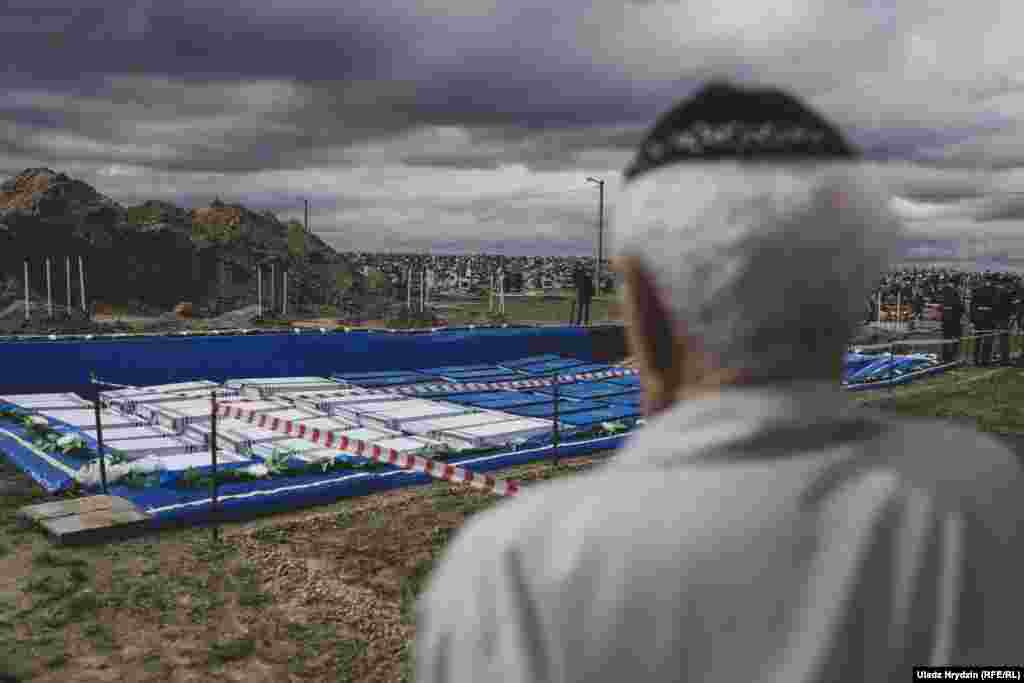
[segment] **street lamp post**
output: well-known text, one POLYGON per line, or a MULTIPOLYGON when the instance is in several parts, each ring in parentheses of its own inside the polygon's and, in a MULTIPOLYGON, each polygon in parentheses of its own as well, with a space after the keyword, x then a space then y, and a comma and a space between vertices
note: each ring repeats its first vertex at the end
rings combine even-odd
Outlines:
POLYGON ((601 274, 603 255, 603 227, 604 187, 605 181, 601 179, 597 179, 589 176, 586 181, 598 184, 599 190, 599 218, 598 241, 598 249, 597 262, 595 268, 595 293, 600 296, 601 274))

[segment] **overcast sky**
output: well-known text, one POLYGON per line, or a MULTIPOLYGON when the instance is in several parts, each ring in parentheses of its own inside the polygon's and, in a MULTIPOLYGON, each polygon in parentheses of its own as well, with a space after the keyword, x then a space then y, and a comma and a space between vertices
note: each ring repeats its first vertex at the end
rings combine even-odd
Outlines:
POLYGON ((206 204, 215 197, 301 219, 303 196, 311 200, 311 227, 340 250, 501 251, 505 253, 593 254, 597 221, 598 190, 586 176, 604 178, 609 203, 614 203, 621 172, 637 143, 656 116, 712 76, 789 88, 838 123, 875 159, 915 237, 907 252, 916 259, 1024 268, 1024 193, 1024 79, 1024 55, 1018 48, 1024 3, 814 0, 680 2, 427 0, 225 0, 214 4, 189 0, 8 0, 0 10, 0 169, 5 177, 35 165, 65 171, 127 206, 147 198, 167 199, 187 208, 206 204))

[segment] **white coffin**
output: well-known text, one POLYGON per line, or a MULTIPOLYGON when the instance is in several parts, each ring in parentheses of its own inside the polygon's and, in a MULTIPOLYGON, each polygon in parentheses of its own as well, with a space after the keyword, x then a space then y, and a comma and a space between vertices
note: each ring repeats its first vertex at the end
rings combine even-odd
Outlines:
MULTIPOLYGON (((149 406, 161 403, 166 403, 182 401, 209 400, 210 391, 160 392, 150 392, 146 391, 112 398, 107 396, 104 397, 111 405, 124 412, 139 414, 139 407, 144 405, 149 406)), ((218 391, 218 397, 221 399, 225 398, 223 391, 218 391)))
MULTIPOLYGON (((186 425, 196 423, 209 421, 211 416, 211 401, 203 399, 194 399, 160 403, 149 406, 139 406, 139 417, 146 417, 152 423, 158 424, 177 433, 181 433, 186 425)), ((280 409, 285 406, 279 402, 240 402, 221 402, 218 406, 231 405, 243 406, 246 410, 265 410, 280 409)))
POLYGON ((534 418, 521 418, 503 422, 443 431, 432 435, 436 439, 456 449, 492 446, 502 446, 519 439, 527 439, 539 436, 551 431, 553 426, 551 421, 534 418))
MULTIPOLYGON (((209 452, 199 452, 191 454, 163 456, 161 461, 168 471, 184 471, 194 467, 197 468, 211 465, 211 456, 209 452)), ((217 455, 219 464, 235 463, 247 461, 248 459, 232 453, 219 451, 217 455)))
POLYGON ((305 376, 307 377, 272 377, 231 379, 225 382, 225 386, 231 388, 241 388, 245 386, 252 386, 261 385, 263 386, 295 384, 319 384, 328 383, 333 384, 336 388, 337 383, 333 382, 327 378, 305 376))
POLYGON ((302 421, 293 428, 292 434, 296 435, 300 434, 299 427, 305 428, 301 433, 304 437, 312 437, 315 430, 319 430, 321 439, 328 434, 333 434, 335 439, 343 433, 358 428, 358 425, 354 422, 334 417, 317 417, 302 421))
POLYGON ((269 458, 276 452, 291 451, 290 456, 306 462, 320 462, 338 456, 339 452, 333 448, 325 448, 320 445, 304 439, 285 439, 279 442, 256 444, 252 450, 253 454, 265 459, 269 458))
MULTIPOLYGON (((226 449, 240 454, 244 452, 255 444, 285 440, 287 435, 275 432, 242 422, 233 421, 230 425, 219 422, 217 427, 218 449, 226 449)), ((199 439, 208 449, 210 442, 212 424, 209 422, 186 425, 185 434, 199 439)))
POLYGON ((414 437, 403 437, 396 438, 379 441, 373 444, 383 449, 395 450, 401 454, 409 453, 424 454, 431 448, 436 448, 442 445, 438 442, 414 437))
POLYGON ((241 389, 241 394, 248 398, 267 398, 273 396, 288 396, 294 393, 308 393, 323 390, 329 390, 340 385, 331 381, 329 384, 304 384, 256 385, 247 385, 241 389))
MULTIPOLYGON (((104 429, 104 438, 105 442, 109 441, 112 437, 118 440, 133 439, 144 439, 170 436, 174 433, 154 425, 142 424, 143 425, 120 428, 113 432, 108 432, 104 429)), ((82 434, 96 441, 98 435, 96 429, 83 429, 82 434)))
POLYGON ((355 416, 362 425, 369 427, 379 427, 402 430, 407 423, 423 419, 457 415, 477 412, 478 408, 438 403, 416 399, 375 406, 369 409, 359 409, 355 416))
POLYGON ((325 399, 316 401, 314 405, 320 410, 332 415, 343 413, 350 406, 356 406, 364 404, 392 402, 404 399, 399 395, 374 393, 354 394, 325 399))
POLYGON ((401 437, 402 433, 398 431, 384 429, 364 428, 359 428, 347 431, 339 435, 347 438, 369 443, 374 443, 393 438, 401 437))
POLYGON ((478 412, 410 421, 403 423, 403 430, 416 435, 430 435, 435 433, 453 429, 457 429, 512 420, 518 417, 503 412, 483 410, 478 412))
POLYGON ((280 395, 282 399, 289 401, 296 406, 329 413, 332 403, 342 403, 355 400, 396 400, 396 396, 378 393, 370 393, 365 390, 352 391, 346 390, 337 390, 339 391, 289 393, 280 395))
POLYGON ((290 421, 294 423, 324 417, 325 415, 308 410, 297 408, 285 408, 261 413, 252 419, 251 424, 265 428, 273 431, 285 428, 285 423, 290 421))
MULTIPOLYGON (((80 428, 96 427, 95 409, 55 409, 53 410, 39 410, 39 414, 49 419, 53 419, 80 428)), ((105 433, 109 430, 115 430, 123 428, 141 426, 145 423, 133 416, 128 416, 110 411, 101 410, 101 424, 105 433)))
POLYGON ((187 382, 166 384, 102 392, 103 398, 117 398, 125 396, 130 396, 135 393, 155 393, 178 392, 187 392, 200 390, 204 390, 208 391, 218 386, 215 382, 205 380, 187 382))
POLYGON ((164 436, 145 439, 104 439, 104 449, 112 449, 122 452, 128 460, 136 460, 149 455, 163 456, 187 454, 200 452, 204 451, 204 445, 196 440, 170 436, 164 436))
POLYGON ((0 396, 0 402, 6 402, 28 410, 66 409, 71 408, 91 408, 93 404, 73 393, 51 393, 49 394, 24 394, 0 396))

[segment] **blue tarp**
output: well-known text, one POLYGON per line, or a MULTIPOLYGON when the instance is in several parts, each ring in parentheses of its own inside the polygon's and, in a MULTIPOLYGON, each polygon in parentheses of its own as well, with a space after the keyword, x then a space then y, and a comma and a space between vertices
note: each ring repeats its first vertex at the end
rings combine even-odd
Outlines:
POLYGON ((485 369, 480 369, 457 371, 448 371, 424 370, 416 371, 420 374, 425 375, 431 375, 445 379, 454 378, 462 378, 471 380, 472 378, 497 374, 509 374, 508 371, 504 371, 494 365, 485 369))
MULTIPOLYGON (((570 384, 560 385, 558 389, 559 394, 566 397, 585 398, 598 398, 631 393, 633 390, 629 387, 600 381, 590 382, 585 381, 570 384)), ((544 393, 553 394, 554 388, 546 388, 542 390, 544 393)))
POLYGON ((573 368, 583 364, 583 361, 577 361, 570 359, 562 359, 558 360, 551 360, 514 368, 518 372, 528 376, 540 376, 559 373, 568 373, 573 372, 573 368))
POLYGON ((487 396, 474 397, 470 402, 461 400, 458 402, 485 408, 503 410, 509 407, 531 405, 545 403, 552 403, 552 396, 533 392, 500 391, 487 396))
POLYGON ((361 331, 302 334, 228 335, 199 337, 161 336, 131 338, 121 340, 0 342, 0 394, 74 392, 94 399, 96 387, 90 383, 90 372, 107 381, 141 386, 204 379, 220 382, 230 379, 251 377, 330 376, 334 373, 407 371, 430 366, 499 362, 511 358, 559 353, 591 359, 592 341, 585 327, 561 327, 557 328, 519 328, 429 332, 418 334, 361 331))
POLYGON ((582 363, 584 364, 575 365, 565 371, 567 374, 579 374, 593 372, 600 372, 610 370, 614 366, 598 363, 582 363))
POLYGON ((437 382, 442 381, 440 377, 434 377, 409 373, 409 374, 384 378, 377 378, 358 380, 347 380, 361 387, 371 388, 397 386, 428 382, 437 382))
MULTIPOLYGON (((529 417, 552 418, 554 414, 554 400, 548 402, 531 405, 508 407, 503 411, 529 417)), ((608 405, 593 401, 583 400, 576 401, 565 399, 559 399, 558 408, 560 416, 570 413, 606 407, 608 405)))
POLYGON ((514 373, 491 373, 489 374, 483 374, 475 376, 442 376, 444 381, 459 383, 480 383, 503 382, 524 379, 521 375, 514 373))
POLYGON ((564 417, 560 416, 559 420, 573 426, 580 427, 588 426, 608 421, 639 417, 640 413, 638 409, 623 405, 615 405, 610 407, 566 414, 564 417))
POLYGON ((639 406, 641 403, 641 396, 640 392, 630 392, 632 393, 606 397, 603 400, 610 402, 608 403, 617 404, 639 406))
POLYGON ((885 380, 934 365, 934 361, 930 358, 925 356, 884 356, 865 365, 857 370, 846 375, 845 380, 851 383, 855 383, 885 380))
POLYGON ((503 360, 499 363, 504 367, 515 369, 532 364, 555 360, 561 360, 561 356, 554 354, 542 354, 538 355, 515 358, 511 360, 503 360))
POLYGON ((509 392, 501 390, 490 390, 488 391, 477 391, 443 394, 431 394, 425 398, 429 400, 437 400, 460 404, 473 404, 476 400, 485 399, 489 399, 509 392))
MULTIPOLYGON (((238 484, 219 487, 220 509, 217 517, 220 521, 251 518, 256 515, 333 502, 341 498, 356 496, 407 486, 431 483, 429 475, 404 472, 390 468, 391 472, 326 475, 263 481, 257 484, 238 484)), ((210 520, 209 490, 175 490, 163 488, 141 490, 115 486, 111 493, 127 498, 143 509, 153 509, 155 526, 200 522, 210 520)), ((514 452, 454 459, 448 461, 475 472, 489 472, 543 459, 584 455, 591 452, 617 449, 625 441, 623 436, 562 443, 557 449, 547 446, 514 452)))
POLYGON ((391 372, 376 372, 354 373, 336 373, 332 374, 332 379, 355 383, 359 383, 365 381, 370 381, 392 379, 403 378, 411 376, 420 377, 419 372, 414 373, 407 371, 393 371, 391 372))
POLYGON ((423 368, 416 371, 420 373, 439 376, 471 376, 483 374, 493 374, 502 370, 494 364, 472 364, 474 365, 456 366, 445 366, 429 368, 423 368))

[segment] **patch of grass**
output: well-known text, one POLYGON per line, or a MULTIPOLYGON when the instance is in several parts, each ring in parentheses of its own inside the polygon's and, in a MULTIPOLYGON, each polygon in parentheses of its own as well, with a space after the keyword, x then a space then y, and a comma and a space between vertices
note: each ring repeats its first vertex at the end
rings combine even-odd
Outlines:
POLYGON ((210 666, 221 666, 227 663, 248 658, 256 651, 256 643, 252 638, 244 637, 243 638, 224 640, 214 642, 210 646, 207 658, 210 666))
POLYGON ((97 622, 92 622, 84 626, 82 632, 98 650, 102 652, 108 652, 114 650, 116 643, 114 633, 107 625, 97 622))
POLYGON ((82 591, 72 596, 63 604, 56 607, 44 618, 42 623, 49 628, 56 629, 61 629, 72 623, 78 623, 86 621, 95 617, 98 611, 104 607, 104 600, 93 591, 82 591))
POLYGON ((0 542, 0 558, 4 557, 10 553, 11 549, 9 545, 1 541, 0 542))
POLYGON ((500 499, 493 495, 481 495, 466 493, 448 493, 446 488, 443 493, 439 493, 432 498, 435 509, 439 512, 459 512, 468 517, 487 509, 498 503, 500 499))
POLYGON ((895 392, 889 397, 881 397, 885 410, 908 416, 974 421, 980 431, 1018 433, 1024 432, 1024 412, 1019 407, 1024 404, 1024 373, 1014 368, 1005 368, 992 371, 975 370, 944 377, 939 381, 918 387, 908 387, 906 392, 895 392), (966 381, 972 374, 976 379, 966 381))
POLYGON ((288 542, 289 538, 289 534, 287 529, 268 525, 269 526, 263 526, 254 531, 252 535, 253 539, 262 543, 271 544, 283 544, 288 542))
POLYGON ((436 555, 428 559, 420 561, 413 569, 409 576, 402 581, 400 588, 400 609, 401 619, 403 623, 411 625, 415 624, 415 612, 416 602, 427 584, 429 578, 437 565, 438 558, 436 555))
POLYGON ((199 536, 191 545, 192 554, 195 558, 206 565, 217 567, 221 566, 226 559, 235 553, 235 549, 229 544, 222 541, 214 541, 208 537, 199 536))
POLYGON ((143 669, 149 673, 157 674, 165 671, 169 668, 163 661, 162 656, 158 653, 150 653, 143 659, 142 663, 143 669))
POLYGON ((54 655, 46 661, 46 667, 50 669, 58 669, 63 667, 69 662, 69 655, 65 652, 61 652, 54 655))
POLYGON ((238 594, 238 605, 244 608, 258 608, 272 602, 272 597, 261 589, 258 578, 258 572, 254 567, 243 565, 236 568, 234 572, 234 586, 238 594))
POLYGON ((365 641, 341 637, 332 625, 315 623, 303 624, 293 622, 286 625, 285 631, 289 639, 299 646, 300 652, 292 661, 291 668, 294 673, 300 675, 305 671, 305 663, 330 652, 332 663, 337 669, 335 681, 353 681, 352 665, 366 653, 367 645, 365 641))
POLYGON ((372 511, 367 516, 366 525, 369 529, 378 530, 382 528, 386 524, 387 518, 384 513, 377 511, 372 511))
POLYGON ((69 568, 82 570, 89 565, 84 559, 60 553, 48 549, 36 554, 33 558, 33 563, 36 567, 45 568, 69 568))
POLYGON ((400 683, 414 683, 415 677, 415 670, 414 647, 413 643, 409 642, 404 645, 402 650, 400 676, 400 683))
POLYGON ((114 584, 115 588, 107 598, 111 607, 136 611, 158 616, 161 620, 166 618, 168 612, 175 604, 173 582, 159 575, 148 576, 128 576, 119 580, 115 578, 114 584))
POLYGON ((335 523, 338 528, 347 528, 351 526, 354 520, 352 513, 348 510, 342 510, 335 515, 335 523))

